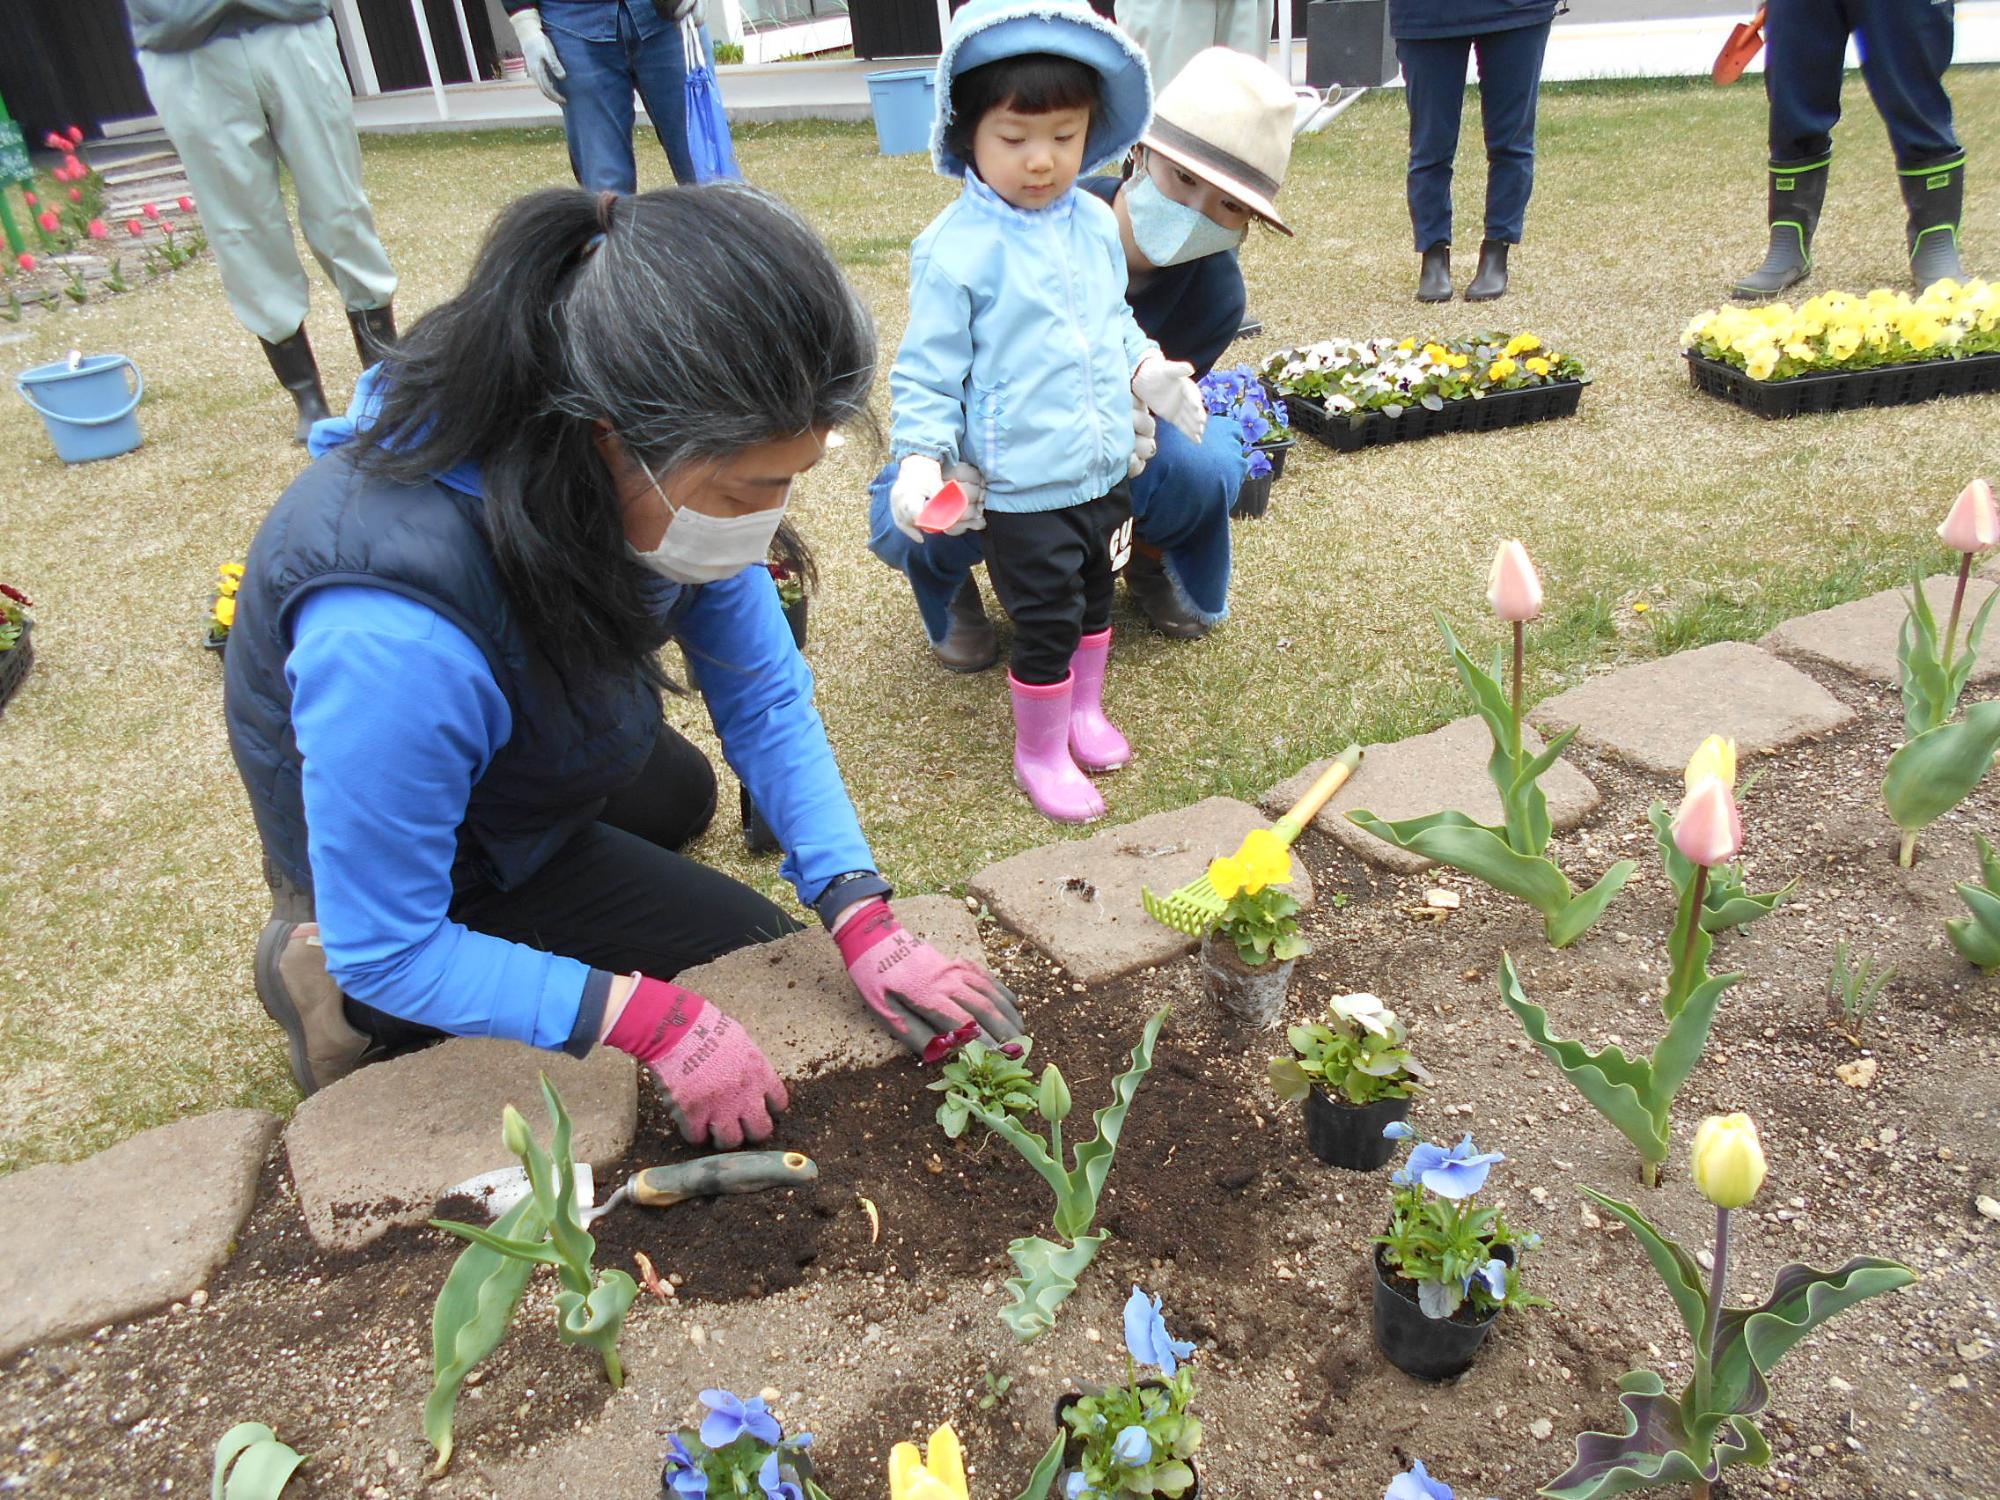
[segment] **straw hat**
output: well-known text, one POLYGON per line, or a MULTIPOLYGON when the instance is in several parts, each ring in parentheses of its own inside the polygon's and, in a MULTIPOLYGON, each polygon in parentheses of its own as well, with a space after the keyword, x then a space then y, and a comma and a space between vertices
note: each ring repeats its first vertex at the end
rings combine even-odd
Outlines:
POLYGON ((1273 68, 1248 54, 1214 46, 1197 53, 1156 96, 1152 122, 1141 143, 1220 188, 1283 233, 1291 234, 1273 204, 1290 161, 1296 112, 1295 92, 1273 68))

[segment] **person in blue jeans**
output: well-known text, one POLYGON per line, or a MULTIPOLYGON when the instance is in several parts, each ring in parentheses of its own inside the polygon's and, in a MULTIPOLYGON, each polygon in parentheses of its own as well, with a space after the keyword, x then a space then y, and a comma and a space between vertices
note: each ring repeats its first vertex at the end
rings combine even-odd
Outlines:
MULTIPOLYGON (((1247 296, 1236 250, 1253 220, 1289 234, 1273 203, 1289 163, 1295 107, 1291 90, 1268 64, 1216 47, 1200 54, 1156 96, 1153 120, 1126 176, 1082 177, 1076 187, 1112 206, 1127 257, 1127 300, 1140 328, 1164 353, 1204 374, 1220 359, 1242 321, 1247 296)), ((1246 475, 1247 461, 1233 424, 1210 421, 1199 443, 1137 411, 1142 471, 1130 481, 1135 537, 1123 575, 1128 592, 1154 629, 1172 639, 1198 639, 1226 616, 1232 565, 1228 514, 1246 475)), ((928 644, 942 665, 958 673, 985 670, 998 660, 998 644, 975 577, 984 546, 978 534, 935 535, 918 544, 894 525, 888 500, 897 472, 892 464, 871 485, 871 551, 909 579, 928 644)))
POLYGON ((1942 81, 1955 47, 1954 8, 1949 0, 1770 0, 1765 29, 1768 50, 1764 77, 1769 107, 1768 250, 1763 264, 1734 284, 1732 296, 1745 301, 1773 297, 1806 276, 1811 268, 1810 246, 1820 216, 1830 169, 1849 35, 1855 39, 1863 78, 1890 137, 1907 216, 1906 238, 1914 286, 1920 291, 1939 279, 1964 280, 1959 245, 1966 156, 1954 131, 1951 102, 1942 81))
POLYGON ((1416 299, 1425 303, 1451 300, 1452 184, 1469 56, 1476 56, 1488 168, 1484 230, 1477 269, 1465 295, 1469 301, 1495 300, 1507 290, 1509 248, 1521 242, 1534 176, 1536 108, 1543 60, 1558 0, 1391 0, 1390 18, 1405 81, 1411 133, 1406 190, 1417 252, 1423 257, 1416 299))
MULTIPOLYGON (((689 149, 686 110, 687 65, 681 25, 690 18, 699 29, 705 20, 702 0, 506 0, 507 11, 521 46, 528 73, 544 95, 561 107, 572 169, 581 188, 631 195, 637 188, 633 140, 635 91, 644 103, 677 184, 698 180, 689 149)), ((711 48, 704 28, 703 48, 711 48)))

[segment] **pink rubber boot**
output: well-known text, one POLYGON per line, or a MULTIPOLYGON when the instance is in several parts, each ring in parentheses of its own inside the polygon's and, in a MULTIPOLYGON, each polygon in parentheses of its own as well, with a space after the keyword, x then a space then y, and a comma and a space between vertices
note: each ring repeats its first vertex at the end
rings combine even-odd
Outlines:
POLYGON ((1132 750, 1124 736, 1105 716, 1102 706, 1102 693, 1112 632, 1108 627, 1103 631, 1082 636, 1071 663, 1073 686, 1067 739, 1075 762, 1088 772, 1113 771, 1129 762, 1132 750))
POLYGON ((1106 806, 1072 758, 1068 744, 1074 677, 1046 686, 1025 685, 1008 673, 1016 729, 1015 778, 1038 811, 1054 821, 1087 822, 1102 816, 1106 806))

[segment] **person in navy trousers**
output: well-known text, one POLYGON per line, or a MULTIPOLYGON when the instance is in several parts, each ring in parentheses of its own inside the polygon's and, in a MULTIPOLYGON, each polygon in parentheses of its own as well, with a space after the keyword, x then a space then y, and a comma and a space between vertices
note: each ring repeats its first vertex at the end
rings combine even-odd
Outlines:
POLYGON ((1391 0, 1390 19, 1403 74, 1410 121, 1410 150, 1407 190, 1416 248, 1422 258, 1417 300, 1437 303, 1453 297, 1449 251, 1452 237, 1452 182, 1469 56, 1476 56, 1488 166, 1484 232, 1477 270, 1465 294, 1472 301, 1494 300, 1506 292, 1508 249, 1521 242, 1534 173, 1536 104, 1544 55, 1558 0, 1391 0))
POLYGON ((1741 301, 1773 297, 1804 278, 1811 270, 1810 248, 1824 201, 1832 154, 1832 129, 1838 120, 1846 50, 1852 34, 1865 84, 1888 130, 1907 213, 1906 237, 1913 281, 1920 290, 1941 279, 1964 280, 1958 240, 1964 190, 1965 154, 1953 129, 1951 102, 1942 82, 1954 48, 1954 7, 1950 0, 1768 0, 1765 30, 1767 45, 1765 81, 1769 108, 1768 250, 1763 264, 1736 283, 1731 293, 1741 301))

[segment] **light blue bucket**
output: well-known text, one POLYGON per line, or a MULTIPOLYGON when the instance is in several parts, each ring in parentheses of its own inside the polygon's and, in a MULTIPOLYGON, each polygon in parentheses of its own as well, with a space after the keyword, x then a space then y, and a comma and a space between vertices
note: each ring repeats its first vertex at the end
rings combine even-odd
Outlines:
POLYGON ((114 457, 135 450, 142 441, 136 410, 143 394, 143 377, 129 357, 112 354, 86 357, 73 368, 67 361, 31 368, 16 376, 16 391, 42 416, 59 458, 71 464, 114 457))
POLYGON ((868 74, 867 81, 880 153, 889 156, 928 151, 935 112, 935 69, 915 68, 868 74))

